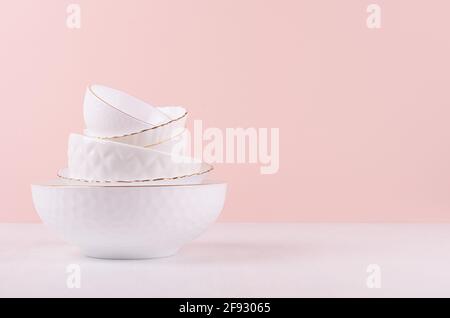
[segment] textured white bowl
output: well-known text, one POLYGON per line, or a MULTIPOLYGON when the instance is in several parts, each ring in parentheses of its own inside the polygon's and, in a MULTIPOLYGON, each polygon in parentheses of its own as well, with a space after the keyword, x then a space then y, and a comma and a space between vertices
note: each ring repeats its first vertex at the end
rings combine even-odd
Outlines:
POLYGON ((32 185, 32 195, 35 208, 44 223, 56 231, 67 241, 80 247, 83 254, 97 258, 120 259, 138 259, 170 256, 176 253, 181 246, 200 235, 216 220, 224 205, 226 190, 226 183, 208 183, 196 185, 156 186, 69 186, 56 183, 32 185))
POLYGON ((96 138, 88 137, 76 134, 71 134, 69 138, 68 155, 68 166, 69 178, 91 181, 122 181, 127 182, 164 179, 171 179, 198 174, 202 174, 212 169, 210 165, 188 157, 183 156, 178 152, 170 153, 159 151, 155 149, 140 147, 96 138))

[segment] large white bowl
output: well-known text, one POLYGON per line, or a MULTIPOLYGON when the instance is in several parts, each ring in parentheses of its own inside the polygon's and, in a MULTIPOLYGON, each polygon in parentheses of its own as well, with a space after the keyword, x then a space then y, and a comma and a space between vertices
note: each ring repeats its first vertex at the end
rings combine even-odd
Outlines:
POLYGON ((181 246, 200 235, 216 220, 224 205, 226 190, 226 183, 207 183, 195 185, 141 186, 126 185, 120 186, 71 186, 56 182, 32 186, 32 195, 35 208, 44 223, 56 231, 67 241, 80 247, 83 254, 97 258, 120 259, 138 259, 170 256, 176 253, 181 246))

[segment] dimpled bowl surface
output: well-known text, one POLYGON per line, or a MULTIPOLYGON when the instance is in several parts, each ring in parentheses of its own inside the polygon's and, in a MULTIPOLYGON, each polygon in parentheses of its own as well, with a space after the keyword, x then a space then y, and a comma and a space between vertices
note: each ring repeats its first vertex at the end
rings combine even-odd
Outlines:
POLYGON ((68 155, 68 170, 72 179, 79 179, 91 181, 130 181, 175 178, 185 176, 202 173, 211 168, 209 165, 204 164, 198 160, 174 153, 167 153, 149 148, 139 147, 76 134, 71 134, 69 138, 68 155))
POLYGON ((225 201, 226 183, 206 183, 197 185, 143 186, 72 186, 50 185, 32 185, 32 195, 35 208, 45 224, 59 233, 63 239, 81 248, 82 253, 90 257, 117 259, 133 259, 163 257, 175 254, 181 246, 195 238, 205 231, 209 225, 215 221, 222 209, 225 201))

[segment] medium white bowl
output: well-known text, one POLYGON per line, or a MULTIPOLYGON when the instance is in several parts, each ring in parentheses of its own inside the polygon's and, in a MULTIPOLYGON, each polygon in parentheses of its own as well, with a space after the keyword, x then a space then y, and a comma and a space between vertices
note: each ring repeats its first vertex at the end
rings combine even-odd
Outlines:
MULTIPOLYGON (((150 147, 170 140, 177 136, 185 130, 187 116, 187 112, 183 108, 177 107, 165 107, 159 108, 162 112, 166 112, 166 109, 173 109, 174 116, 170 115, 173 119, 163 124, 131 134, 106 138, 102 139, 108 139, 112 141, 124 143, 144 147, 150 147)), ((84 134, 88 136, 99 137, 94 135, 87 129, 86 129, 84 134)))
POLYGON ((116 186, 70 186, 56 181, 48 184, 32 185, 32 195, 35 208, 44 223, 56 231, 67 241, 80 247, 83 254, 97 258, 120 259, 134 259, 163 257, 175 254, 181 246, 200 235, 216 220, 224 205, 226 190, 226 183, 207 183, 195 185, 141 186, 130 185, 116 186))
POLYGON ((160 151, 155 148, 146 148, 75 134, 71 134, 69 138, 68 155, 68 168, 69 178, 90 181, 121 181, 126 182, 167 179, 175 179, 195 175, 203 174, 213 169, 212 166, 195 159, 184 156, 177 151, 170 153, 160 151))

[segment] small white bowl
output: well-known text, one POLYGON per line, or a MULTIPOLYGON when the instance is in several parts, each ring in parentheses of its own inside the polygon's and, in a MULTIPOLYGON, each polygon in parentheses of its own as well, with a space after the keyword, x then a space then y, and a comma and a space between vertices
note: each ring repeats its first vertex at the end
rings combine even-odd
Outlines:
POLYGON ((82 253, 91 257, 113 259, 137 259, 163 257, 175 254, 181 246, 202 234, 216 219, 223 208, 226 192, 226 183, 207 183, 195 185, 147 186, 124 185, 120 186, 71 186, 56 181, 46 184, 32 185, 32 195, 35 208, 43 222, 61 235, 63 239, 81 248, 82 253))
POLYGON ((141 132, 149 131, 142 136, 137 136, 125 139, 124 142, 131 138, 131 142, 137 142, 143 138, 143 143, 157 139, 161 134, 161 138, 167 138, 171 131, 171 128, 184 127, 184 121, 187 113, 185 109, 181 107, 155 107, 139 99, 124 92, 101 85, 91 85, 86 89, 83 110, 86 127, 86 134, 94 137, 105 138, 112 138, 137 134, 141 132), (158 127, 165 127, 161 133, 158 127))

